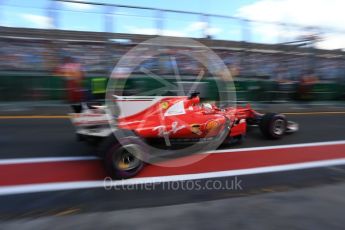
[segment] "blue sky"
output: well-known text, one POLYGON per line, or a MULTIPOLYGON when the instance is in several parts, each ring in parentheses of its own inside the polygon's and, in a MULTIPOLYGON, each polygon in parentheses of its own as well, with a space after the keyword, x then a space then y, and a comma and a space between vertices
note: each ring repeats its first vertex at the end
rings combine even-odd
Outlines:
MULTIPOLYGON (((97 2, 177 10, 188 11, 239 17, 256 21, 264 21, 270 23, 253 22, 243 30, 243 25, 237 20, 211 17, 206 24, 200 16, 183 14, 167 13, 163 14, 163 34, 174 36, 201 37, 205 31, 216 39, 237 40, 245 39, 250 42, 275 43, 295 40, 300 37, 312 34, 320 34, 322 38, 317 45, 321 48, 332 49, 345 48, 345 15, 343 11, 345 4, 345 0, 232 0, 122 0, 91 0, 97 2), (290 23, 317 28, 310 30, 303 28, 288 26, 277 26, 276 22, 288 24, 290 23)), ((4 26, 18 27, 49 28, 54 27, 47 10, 51 4, 51 0, 0 0, 0 24, 4 26)), ((105 25, 104 8, 82 4, 75 4, 58 3, 58 10, 54 11, 58 17, 56 28, 60 29, 94 31, 105 31, 105 25)), ((110 32, 148 34, 157 34, 156 12, 148 10, 141 10, 125 8, 116 8, 111 11, 112 15, 108 19, 113 22, 110 32)))
MULTIPOLYGON (((146 7, 197 12, 230 16, 236 15, 238 9, 244 6, 255 2, 255 0, 242 0, 238 1, 220 0, 216 1, 206 0, 168 0, 164 1, 144 0, 134 0, 130 1, 120 0, 101 0, 96 2, 146 7)), ((49 16, 47 10, 51 2, 48 0, 34 0, 30 1, 16 0, 0 0, 2 4, 1 14, 0 14, 2 25, 16 27, 26 27, 41 28, 52 27, 51 22, 47 16, 49 16)), ((61 29, 101 31, 105 31, 105 17, 103 14, 106 8, 95 6, 89 6, 81 4, 73 4, 57 3, 59 10, 54 13, 58 17, 57 27, 61 29)), ((111 10, 114 14, 111 18, 113 25, 111 29, 113 32, 134 33, 141 33, 156 34, 157 21, 155 18, 157 14, 155 11, 124 8, 115 8, 111 10)), ((206 24, 202 22, 201 16, 183 14, 169 13, 164 13, 163 32, 168 35, 199 37, 203 35, 203 28, 206 28, 206 24)), ((241 28, 238 21, 234 20, 219 18, 208 18, 208 27, 207 32, 217 38, 241 40, 241 28)))

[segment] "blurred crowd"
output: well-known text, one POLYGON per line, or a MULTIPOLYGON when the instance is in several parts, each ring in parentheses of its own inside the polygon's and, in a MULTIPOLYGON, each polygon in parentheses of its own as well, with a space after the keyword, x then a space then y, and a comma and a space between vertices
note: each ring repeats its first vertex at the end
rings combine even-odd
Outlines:
MULTIPOLYGON (((54 73, 63 64, 66 57, 71 58, 82 66, 83 72, 87 75, 106 73, 112 70, 119 59, 135 45, 119 43, 111 43, 67 41, 34 40, 28 39, 4 38, 0 40, 0 71, 14 71, 43 72, 54 73)), ((299 81, 302 76, 311 75, 318 79, 335 81, 343 79, 345 74, 344 61, 343 57, 319 57, 315 55, 307 54, 288 54, 280 52, 236 51, 226 48, 214 50, 229 68, 233 76, 250 77, 260 77, 283 82, 288 81, 299 81)), ((180 74, 183 75, 196 75, 202 68, 198 62, 185 55, 179 54, 174 48, 162 55, 143 62, 141 65, 153 72, 158 72, 164 74, 169 74, 173 72, 170 56, 174 56, 178 65, 180 74)), ((140 66, 133 71, 140 72, 140 66)), ((189 52, 197 52, 194 49, 189 52)))

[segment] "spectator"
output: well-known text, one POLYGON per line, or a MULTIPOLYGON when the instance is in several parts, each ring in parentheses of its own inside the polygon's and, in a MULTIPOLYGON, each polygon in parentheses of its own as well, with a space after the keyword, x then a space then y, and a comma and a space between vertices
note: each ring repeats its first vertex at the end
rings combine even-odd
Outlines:
POLYGON ((313 87, 318 81, 318 80, 313 71, 314 70, 307 70, 302 76, 300 80, 298 90, 299 98, 303 100, 311 100, 312 98, 312 94, 313 87))
POLYGON ((62 65, 59 66, 57 70, 57 74, 65 78, 66 82, 67 96, 68 101, 71 103, 76 103, 80 102, 84 99, 82 82, 83 84, 83 72, 81 66, 81 64, 77 62, 77 61, 70 57, 65 57, 63 61, 62 65))

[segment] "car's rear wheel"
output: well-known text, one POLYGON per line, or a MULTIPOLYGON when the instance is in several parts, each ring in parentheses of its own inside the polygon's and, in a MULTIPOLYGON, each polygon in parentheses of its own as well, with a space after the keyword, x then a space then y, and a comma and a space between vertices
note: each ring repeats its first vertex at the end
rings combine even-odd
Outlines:
POLYGON ((263 135, 268 138, 273 139, 278 139, 282 137, 285 133, 287 125, 287 121, 284 115, 275 113, 266 113, 261 119, 260 124, 259 122, 260 129, 263 135))
POLYGON ((145 164, 144 159, 144 153, 140 145, 136 142, 135 138, 131 138, 131 137, 121 140, 121 143, 117 141, 115 137, 111 134, 105 141, 100 148, 100 154, 103 155, 105 168, 107 172, 112 178, 117 179, 125 179, 133 177, 141 171, 145 164))

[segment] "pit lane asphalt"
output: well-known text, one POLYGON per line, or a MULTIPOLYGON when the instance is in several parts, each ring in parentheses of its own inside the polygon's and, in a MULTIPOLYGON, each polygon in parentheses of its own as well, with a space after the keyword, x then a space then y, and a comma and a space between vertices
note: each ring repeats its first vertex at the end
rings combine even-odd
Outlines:
MULTIPOLYGON (((0 159, 11 158, 49 157, 64 156, 86 156, 95 154, 96 148, 85 143, 76 141, 73 127, 68 119, 58 118, 50 119, 0 119, 0 159)), ((307 114, 296 115, 287 115, 288 119, 298 122, 300 126, 300 130, 296 133, 284 136, 281 140, 267 140, 261 134, 258 128, 252 127, 249 129, 245 140, 242 144, 233 146, 224 146, 220 148, 239 148, 265 146, 282 145, 315 142, 345 140, 345 114, 323 114, 321 115, 307 114)))
MULTIPOLYGON (((253 175, 239 176, 240 180, 244 181, 244 190, 201 190, 165 189, 163 184, 159 184, 154 190, 141 187, 133 190, 120 189, 107 191, 102 188, 74 190, 14 195, 0 196, 0 219, 28 217, 35 217, 45 215, 59 215, 63 213, 74 213, 93 212, 128 209, 142 207, 150 207, 212 200, 238 196, 246 196, 269 191, 284 191, 301 187, 316 186, 345 180, 345 166, 331 167, 253 175)), ((81 142, 76 142, 72 126, 67 119, 0 119, 0 147, 0 158, 18 158, 64 156, 78 156, 92 155, 96 149, 81 142)), ((237 148, 291 144, 341 140, 345 140, 345 115, 333 114, 326 115, 291 115, 287 118, 300 123, 300 132, 286 136, 282 139, 273 141, 264 139, 256 128, 249 130, 247 138, 243 144, 231 147, 237 148)), ((234 178, 226 177, 218 180, 225 182, 234 178)), ((200 183, 204 183, 207 181, 202 179, 200 183)))

